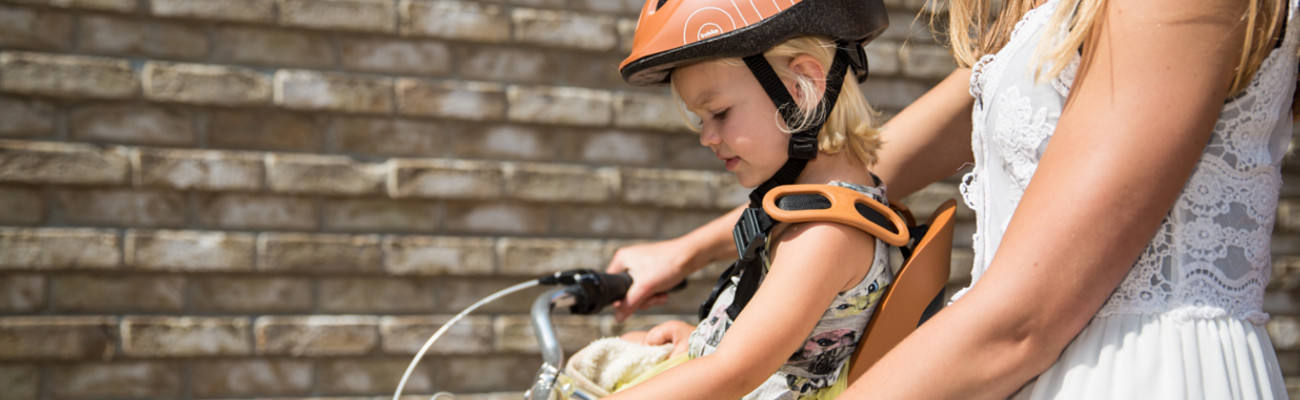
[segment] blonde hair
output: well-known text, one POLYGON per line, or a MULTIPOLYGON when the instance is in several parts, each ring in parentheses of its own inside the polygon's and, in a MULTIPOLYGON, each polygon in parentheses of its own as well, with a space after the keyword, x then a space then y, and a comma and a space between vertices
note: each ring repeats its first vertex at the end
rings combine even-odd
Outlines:
MULTIPOLYGON (((846 150, 851 162, 866 166, 874 165, 877 160, 876 151, 882 144, 875 123, 876 112, 866 100, 851 68, 844 78, 842 87, 833 109, 818 134, 818 150, 828 154, 836 154, 846 150)), ((790 61, 800 55, 810 55, 822 64, 823 73, 827 73, 835 55, 836 45, 828 39, 812 36, 805 36, 788 40, 763 53, 779 78, 793 80, 799 88, 795 100, 801 110, 793 126, 780 128, 788 134, 808 128, 821 120, 824 110, 819 106, 823 99, 816 91, 816 83, 812 78, 795 73, 790 67, 790 61)), ((684 118, 690 117, 679 94, 674 87, 672 93, 684 118)), ((712 60, 734 66, 745 66, 744 61, 734 58, 712 60)), ((779 109, 774 118, 781 127, 782 116, 779 109)), ((693 129, 698 130, 698 125, 688 124, 693 129)))
MULTIPOLYGON (((949 6, 948 32, 953 53, 958 63, 964 67, 972 66, 982 55, 995 53, 1006 44, 1016 23, 1034 6, 1037 0, 1006 0, 1001 2, 1000 11, 994 8, 993 0, 953 0, 949 6)), ((1051 17, 1047 26, 1065 27, 1065 36, 1059 41, 1040 41, 1035 54, 1037 62, 1034 71, 1039 80, 1058 76, 1095 30, 1106 0, 1062 0, 1051 17)), ((1251 0, 1247 12, 1241 16, 1247 27, 1243 48, 1229 92, 1234 95, 1244 89, 1269 53, 1275 40, 1281 40, 1277 29, 1282 16, 1282 0, 1251 0)))

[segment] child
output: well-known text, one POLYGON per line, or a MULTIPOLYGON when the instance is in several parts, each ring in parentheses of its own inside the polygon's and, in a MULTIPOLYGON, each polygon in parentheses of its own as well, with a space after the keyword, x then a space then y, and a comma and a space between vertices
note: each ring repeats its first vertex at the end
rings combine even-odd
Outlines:
MULTIPOLYGON (((773 187, 786 184, 826 184, 850 188, 883 203, 886 196, 869 170, 879 143, 868 106, 853 78, 866 76, 861 46, 887 25, 880 1, 808 0, 784 6, 760 0, 737 8, 732 0, 650 0, 643 11, 632 54, 621 68, 625 79, 637 85, 668 83, 696 123, 702 145, 709 147, 745 187, 756 187, 754 200, 773 187), (743 22, 749 23, 731 30, 723 29, 743 22)), ((674 356, 660 367, 663 372, 613 394, 612 399, 652 398, 699 399, 738 398, 832 398, 845 387, 848 361, 882 293, 893 279, 888 264, 888 246, 857 228, 831 222, 777 224, 759 244, 757 267, 726 273, 696 328, 679 321, 663 324, 645 333, 628 334, 624 338, 649 345, 674 344, 674 356)))

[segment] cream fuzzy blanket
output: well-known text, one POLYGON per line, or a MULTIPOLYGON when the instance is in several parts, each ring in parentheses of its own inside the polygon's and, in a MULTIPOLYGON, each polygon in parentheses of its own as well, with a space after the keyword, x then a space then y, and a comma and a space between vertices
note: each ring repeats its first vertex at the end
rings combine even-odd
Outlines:
POLYGON ((630 342, 616 337, 610 337, 594 341, 573 355, 565 367, 565 372, 578 387, 596 396, 604 397, 651 369, 666 359, 673 348, 672 344, 652 346, 630 342))

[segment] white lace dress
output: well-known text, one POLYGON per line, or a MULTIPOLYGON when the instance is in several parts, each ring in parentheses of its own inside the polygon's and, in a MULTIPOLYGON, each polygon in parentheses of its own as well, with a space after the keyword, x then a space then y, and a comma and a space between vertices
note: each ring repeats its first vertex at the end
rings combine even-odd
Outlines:
MULTIPOLYGON (((1300 26, 1294 19, 1297 0, 1291 0, 1284 42, 1268 56, 1245 93, 1225 103, 1211 139, 1174 206, 1124 281, 1051 367, 1013 396, 1018 399, 1272 399, 1287 398, 1277 359, 1263 324, 1269 317, 1261 311, 1262 297, 1270 276, 1270 241, 1280 185, 1280 165, 1291 135, 1290 104, 1295 84, 1300 26)), ((1043 32, 1058 0, 1051 0, 1028 13, 1017 25, 1009 42, 999 53, 984 56, 973 68, 970 93, 975 97, 972 142, 976 168, 964 178, 961 191, 966 202, 977 214, 972 285, 987 267, 1054 131, 1078 65, 1077 57, 1058 78, 1036 85, 1030 72, 1036 41, 1049 36, 1043 32)))

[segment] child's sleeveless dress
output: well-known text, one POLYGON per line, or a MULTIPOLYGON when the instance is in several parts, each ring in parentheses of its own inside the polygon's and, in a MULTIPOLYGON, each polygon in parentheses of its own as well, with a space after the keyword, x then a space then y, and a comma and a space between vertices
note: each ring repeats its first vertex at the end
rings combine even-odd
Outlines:
MULTIPOLYGON (((784 365, 744 399, 794 399, 835 397, 831 390, 842 391, 846 383, 847 363, 886 286, 892 282, 893 276, 889 266, 889 246, 877 239, 872 264, 866 276, 854 287, 838 294, 807 339, 802 349, 791 356, 784 365), (838 381, 839 387, 831 389, 838 381)), ((701 321, 689 339, 689 356, 695 358, 713 354, 732 321, 725 311, 733 302, 737 281, 734 277, 732 282, 723 289, 706 318, 701 321)), ((832 181, 833 185, 847 187, 866 194, 883 203, 887 200, 878 188, 832 181)), ((770 267, 770 256, 764 251, 762 255, 764 264, 770 267)), ((762 312, 751 307, 745 309, 743 313, 762 312)))
MULTIPOLYGON (((1285 388, 1275 353, 1264 326, 1269 316, 1261 311, 1262 298, 1270 276, 1270 243, 1281 182, 1280 166, 1292 133, 1290 106, 1296 79, 1299 22, 1294 21, 1298 4, 1290 0, 1283 43, 1267 57, 1245 92, 1224 104, 1210 140, 1180 196, 1131 271, 1091 321, 1064 350, 1055 364, 1013 395, 1018 399, 1286 399, 1285 388)), ((1079 63, 1077 56, 1059 77, 1036 85, 1031 71, 1037 41, 1060 37, 1043 31, 1058 2, 1051 0, 1023 16, 1003 50, 983 57, 973 68, 970 90, 975 99, 972 140, 976 167, 964 178, 960 192, 977 215, 972 285, 987 267, 1053 133, 1079 63)))

